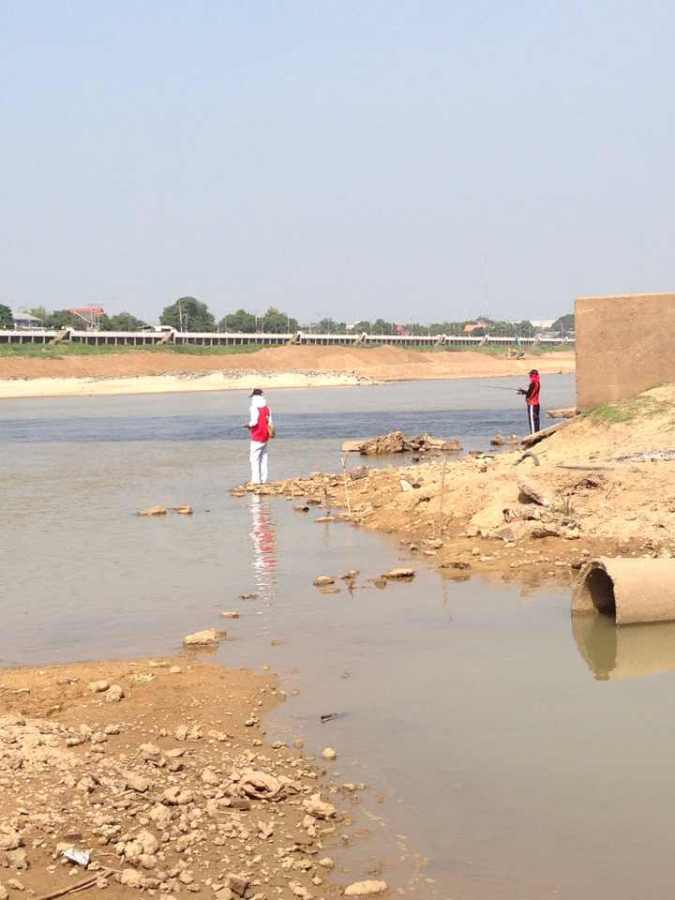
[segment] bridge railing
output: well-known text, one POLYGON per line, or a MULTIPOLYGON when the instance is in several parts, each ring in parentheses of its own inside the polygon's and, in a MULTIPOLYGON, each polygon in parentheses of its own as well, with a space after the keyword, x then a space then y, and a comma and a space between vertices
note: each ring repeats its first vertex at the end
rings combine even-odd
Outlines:
POLYGON ((123 331, 91 331, 68 328, 63 330, 45 329, 28 329, 0 330, 0 344, 39 344, 62 343, 85 344, 95 346, 159 346, 163 344, 172 344, 176 346, 201 346, 208 347, 244 345, 275 346, 288 344, 301 345, 372 346, 426 347, 473 347, 489 345, 519 346, 544 345, 574 345, 574 339, 551 336, 520 338, 506 336, 442 335, 421 335, 329 334, 309 332, 278 333, 196 332, 182 332, 172 329, 162 329, 133 332, 123 331))

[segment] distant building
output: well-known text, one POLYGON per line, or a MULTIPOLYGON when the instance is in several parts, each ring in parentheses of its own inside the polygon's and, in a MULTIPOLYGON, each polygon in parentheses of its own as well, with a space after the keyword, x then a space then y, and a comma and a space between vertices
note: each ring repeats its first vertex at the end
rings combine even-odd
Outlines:
POLYGON ((549 319, 547 320, 530 320, 530 324, 537 330, 542 331, 547 331, 551 329, 556 319, 549 319))
POLYGON ((24 311, 17 310, 12 312, 14 328, 18 330, 43 328, 43 322, 38 318, 24 311))

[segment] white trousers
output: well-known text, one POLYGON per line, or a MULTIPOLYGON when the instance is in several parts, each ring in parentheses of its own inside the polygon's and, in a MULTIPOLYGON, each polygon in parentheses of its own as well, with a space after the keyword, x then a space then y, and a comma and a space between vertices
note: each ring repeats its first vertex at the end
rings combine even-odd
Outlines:
POLYGON ((268 461, 267 442, 250 441, 250 448, 251 480, 252 484, 263 484, 267 483, 268 475, 268 461))

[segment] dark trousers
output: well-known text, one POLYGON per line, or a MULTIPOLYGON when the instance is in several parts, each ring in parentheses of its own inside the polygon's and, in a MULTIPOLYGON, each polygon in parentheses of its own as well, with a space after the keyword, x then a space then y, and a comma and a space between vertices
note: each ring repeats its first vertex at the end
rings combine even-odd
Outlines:
POLYGON ((540 431, 540 405, 528 405, 527 407, 528 415, 528 419, 530 434, 540 431))

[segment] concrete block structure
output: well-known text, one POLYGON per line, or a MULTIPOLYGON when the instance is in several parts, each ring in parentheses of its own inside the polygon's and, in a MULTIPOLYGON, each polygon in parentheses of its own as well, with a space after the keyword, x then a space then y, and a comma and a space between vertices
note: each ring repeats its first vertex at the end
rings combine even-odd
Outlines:
POLYGON ((588 409, 600 404, 619 401, 661 384, 675 382, 675 293, 640 294, 577 298, 575 312, 577 405, 579 409, 588 409))

